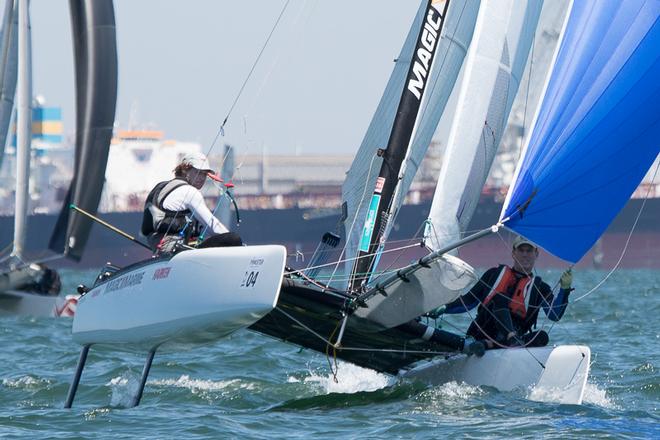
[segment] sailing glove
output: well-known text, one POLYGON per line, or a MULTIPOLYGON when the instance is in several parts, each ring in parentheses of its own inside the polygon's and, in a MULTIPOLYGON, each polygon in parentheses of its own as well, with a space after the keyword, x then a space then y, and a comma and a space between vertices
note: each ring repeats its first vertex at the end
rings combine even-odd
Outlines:
POLYGON ((561 276, 560 280, 560 284, 561 288, 565 290, 569 290, 571 287, 573 278, 571 269, 567 269, 561 276))

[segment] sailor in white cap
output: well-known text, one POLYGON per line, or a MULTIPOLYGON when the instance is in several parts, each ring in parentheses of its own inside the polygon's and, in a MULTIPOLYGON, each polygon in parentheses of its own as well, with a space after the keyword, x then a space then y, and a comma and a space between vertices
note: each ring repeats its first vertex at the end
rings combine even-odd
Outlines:
POLYGON ((233 246, 242 245, 241 238, 236 234, 231 232, 215 217, 207 206, 200 190, 203 186, 208 176, 214 173, 206 156, 201 153, 196 152, 185 155, 174 170, 175 178, 169 181, 161 182, 154 187, 148 196, 145 205, 143 221, 141 231, 147 238, 151 247, 156 251, 173 251, 173 243, 181 243, 188 244, 195 241, 203 229, 207 230, 210 236, 208 242, 204 242, 200 247, 223 246, 233 246))
POLYGON ((488 269, 469 292, 456 300, 432 312, 428 315, 435 318, 444 313, 450 314, 463 313, 479 305, 477 315, 466 333, 477 340, 484 341, 488 348, 499 348, 521 346, 545 346, 550 341, 547 333, 542 330, 534 330, 539 312, 542 309, 551 321, 559 321, 567 308, 569 294, 572 290, 572 273, 569 268, 561 275, 559 292, 555 296, 547 283, 533 273, 534 266, 540 250, 536 244, 522 236, 517 236, 512 243, 513 266, 502 265, 488 269))

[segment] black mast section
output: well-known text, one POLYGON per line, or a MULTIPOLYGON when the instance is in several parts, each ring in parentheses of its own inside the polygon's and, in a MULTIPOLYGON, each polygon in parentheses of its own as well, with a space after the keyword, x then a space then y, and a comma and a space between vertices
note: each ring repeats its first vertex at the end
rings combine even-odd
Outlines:
POLYGON ((371 200, 359 245, 359 252, 351 277, 351 290, 358 290, 368 282, 375 263, 376 253, 381 245, 391 214, 392 201, 399 181, 399 174, 411 142, 414 128, 419 115, 420 106, 426 87, 436 51, 440 40, 440 35, 450 0, 429 0, 406 79, 388 143, 387 148, 378 152, 384 158, 371 200))

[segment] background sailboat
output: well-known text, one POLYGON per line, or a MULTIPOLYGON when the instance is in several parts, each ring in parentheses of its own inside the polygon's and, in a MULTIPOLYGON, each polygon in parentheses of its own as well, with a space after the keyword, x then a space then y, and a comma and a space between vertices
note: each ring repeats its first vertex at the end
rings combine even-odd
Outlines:
MULTIPOLYGON (((87 219, 70 219, 71 227, 67 228, 70 201, 94 212, 99 201, 114 119, 117 85, 117 66, 116 43, 112 2, 108 1, 71 2, 75 54, 78 114, 77 122, 76 167, 69 198, 62 209, 61 224, 54 230, 50 249, 74 259, 80 259, 91 227, 91 221, 87 219)), ((19 2, 19 83, 17 129, 17 199, 15 217, 14 247, 10 267, 2 276, 5 282, 0 287, 2 291, 0 310, 9 314, 25 314, 43 316, 58 316, 63 313, 71 315, 75 298, 59 298, 59 279, 56 272, 40 264, 29 263, 24 254, 24 246, 27 222, 31 122, 31 86, 28 2, 19 2)))

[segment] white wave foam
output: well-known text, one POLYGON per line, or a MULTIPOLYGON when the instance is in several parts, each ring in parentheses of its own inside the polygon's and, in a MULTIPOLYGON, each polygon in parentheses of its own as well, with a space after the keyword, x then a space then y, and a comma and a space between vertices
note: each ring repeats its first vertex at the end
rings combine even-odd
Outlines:
POLYGON ((606 390, 600 388, 595 384, 587 382, 585 389, 583 400, 583 403, 587 403, 609 409, 616 409, 617 405, 610 399, 606 396, 606 390))
MULTIPOLYGON (((314 384, 321 388, 326 393, 354 393, 364 391, 374 391, 388 386, 394 383, 394 379, 372 370, 363 368, 347 363, 338 363, 337 382, 335 382, 333 374, 321 375, 315 372, 310 371, 310 376, 305 378, 303 382, 314 384)), ((287 380, 291 383, 291 377, 287 380)))
POLYGON ((97 408, 92 410, 91 410, 84 413, 84 417, 86 421, 90 421, 96 419, 97 417, 101 417, 106 415, 110 413, 110 409, 108 408, 97 408))
MULTIPOLYGON (((542 402, 563 403, 574 403, 572 402, 566 402, 567 394, 566 390, 558 388, 533 387, 527 397, 531 400, 542 402)), ((585 404, 591 404, 610 409, 615 408, 614 402, 607 398, 605 390, 601 390, 596 384, 586 383, 584 391, 582 403, 585 404)), ((568 399, 572 398, 570 391, 568 394, 568 399)))
POLYGON ((228 388, 235 389, 242 389, 253 390, 256 386, 252 383, 247 383, 243 382, 239 379, 234 379, 223 381, 217 381, 196 379, 192 379, 187 375, 183 375, 176 379, 164 379, 149 381, 149 384, 164 386, 171 386, 189 389, 194 392, 199 391, 221 391, 228 388))
POLYGON ((118 377, 113 378, 105 385, 111 387, 111 397, 110 404, 111 406, 126 407, 130 406, 133 398, 137 393, 139 386, 138 379, 129 371, 118 377))
POLYGON ((469 385, 463 382, 460 383, 453 381, 444 384, 437 388, 436 389, 436 396, 451 400, 466 400, 472 396, 481 394, 484 392, 477 386, 469 385))
POLYGON ((7 387, 14 388, 36 388, 42 385, 48 385, 49 381, 45 379, 41 379, 33 377, 28 375, 13 379, 3 379, 2 384, 7 387))
MULTIPOLYGON (((212 392, 241 389, 253 390, 255 388, 254 384, 241 382, 240 378, 224 381, 217 381, 196 379, 192 379, 187 375, 183 375, 176 379, 166 379, 148 380, 147 385, 183 388, 188 389, 194 394, 203 394, 207 392, 212 392)), ((111 387, 111 406, 129 406, 139 387, 139 382, 138 377, 129 372, 121 376, 113 378, 106 385, 111 387)))
POLYGON ((463 382, 452 381, 426 390, 414 399, 415 403, 412 413, 429 414, 441 416, 464 407, 467 401, 474 396, 478 396, 484 394, 484 390, 477 386, 469 385, 463 382))

